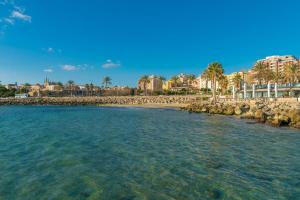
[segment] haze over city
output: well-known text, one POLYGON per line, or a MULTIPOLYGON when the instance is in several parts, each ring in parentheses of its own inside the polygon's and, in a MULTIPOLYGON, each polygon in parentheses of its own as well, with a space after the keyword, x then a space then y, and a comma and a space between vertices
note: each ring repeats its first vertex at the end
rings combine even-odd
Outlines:
POLYGON ((102 0, 72 1, 0 0, 0 80, 4 83, 21 82, 42 83, 46 76, 52 80, 64 82, 71 80, 81 83, 92 82, 99 85, 103 76, 111 76, 114 85, 123 85, 136 86, 138 78, 144 74, 155 74, 169 78, 173 75, 181 73, 190 73, 198 75, 213 61, 218 61, 223 64, 226 74, 244 69, 250 69, 257 60, 270 55, 300 55, 300 47, 298 41, 300 33, 298 13, 300 2, 295 0, 275 1, 267 0, 263 1, 255 0, 240 1, 236 0, 202 1, 191 0, 187 2, 170 0, 161 1, 157 0, 146 0, 142 1, 134 0, 125 1, 117 0, 108 1, 102 0))

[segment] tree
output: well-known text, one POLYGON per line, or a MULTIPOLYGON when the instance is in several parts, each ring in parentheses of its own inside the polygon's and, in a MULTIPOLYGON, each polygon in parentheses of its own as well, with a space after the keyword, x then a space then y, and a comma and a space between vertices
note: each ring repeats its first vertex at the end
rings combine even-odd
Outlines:
POLYGON ((179 87, 178 86, 180 82, 180 80, 178 76, 173 76, 171 79, 172 82, 174 83, 175 87, 179 87))
POLYGON ((208 82, 210 78, 210 75, 208 69, 207 69, 202 73, 201 78, 205 79, 206 84, 205 85, 205 90, 207 94, 208 91, 208 82))
POLYGON ((150 81, 149 76, 145 75, 143 75, 139 80, 139 84, 142 85, 143 88, 141 88, 145 93, 146 96, 147 94, 147 84, 151 82, 150 81))
POLYGON ((289 84, 290 86, 290 91, 292 90, 293 84, 293 83, 298 82, 299 82, 300 78, 300 66, 297 64, 293 63, 289 63, 284 66, 284 71, 283 75, 284 73, 283 80, 284 82, 289 84))
POLYGON ((212 87, 213 91, 213 100, 215 104, 216 102, 216 85, 217 81, 221 78, 224 72, 224 70, 221 64, 217 62, 214 62, 210 64, 209 63, 208 70, 210 77, 211 82, 212 80, 213 89, 212 87))
POLYGON ((157 78, 163 82, 166 81, 166 78, 162 76, 160 76, 157 78))
POLYGON ((86 94, 86 96, 89 96, 90 94, 90 85, 89 84, 85 84, 86 94))
POLYGON ((69 80, 67 83, 67 86, 70 91, 70 95, 73 96, 73 91, 75 83, 73 80, 69 80))
POLYGON ((256 63, 253 69, 254 75, 254 79, 258 80, 258 82, 261 86, 263 79, 264 81, 264 77, 265 71, 268 67, 265 63, 261 62, 257 62, 259 63, 256 63))
POLYGON ((228 87, 229 82, 227 77, 223 75, 222 75, 219 81, 220 87, 221 85, 222 94, 225 94, 224 90, 225 91, 226 91, 228 87))
POLYGON ((238 89, 242 88, 241 87, 241 84, 242 80, 243 80, 241 75, 238 73, 236 73, 233 78, 232 80, 234 84, 234 86, 238 89))
POLYGON ((299 81, 300 77, 300 66, 297 64, 293 63, 289 63, 284 66, 284 71, 283 75, 284 73, 283 79, 285 83, 294 83, 299 81))
POLYGON ((93 96, 94 94, 94 87, 93 83, 90 83, 89 86, 90 91, 90 95, 93 96))
POLYGON ((259 81, 260 86, 264 80, 265 83, 267 83, 275 79, 275 78, 277 79, 274 72, 269 68, 268 64, 266 64, 262 62, 258 62, 254 67, 253 69, 254 73, 254 78, 259 81))
POLYGON ((190 75, 187 75, 188 87, 189 87, 188 90, 190 94, 190 88, 191 88, 193 83, 196 79, 196 76, 192 74, 188 74, 190 75))
POLYGON ((111 85, 111 80, 112 80, 109 76, 105 76, 103 79, 102 83, 106 89, 108 86, 109 85, 111 85))

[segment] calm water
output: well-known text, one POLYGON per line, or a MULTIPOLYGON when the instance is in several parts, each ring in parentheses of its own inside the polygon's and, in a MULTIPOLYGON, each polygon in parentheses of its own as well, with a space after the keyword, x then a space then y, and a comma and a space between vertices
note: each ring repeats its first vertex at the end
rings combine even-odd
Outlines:
POLYGON ((15 199, 25 200, 44 199, 110 199, 122 200, 145 199, 157 200, 178 199, 186 200, 197 199, 300 199, 300 131, 293 129, 278 129, 260 124, 253 125, 238 119, 220 116, 211 116, 204 114, 191 114, 174 110, 130 108, 68 107, 43 106, 37 107, 29 107, 0 107, 0 199, 6 200, 15 199))

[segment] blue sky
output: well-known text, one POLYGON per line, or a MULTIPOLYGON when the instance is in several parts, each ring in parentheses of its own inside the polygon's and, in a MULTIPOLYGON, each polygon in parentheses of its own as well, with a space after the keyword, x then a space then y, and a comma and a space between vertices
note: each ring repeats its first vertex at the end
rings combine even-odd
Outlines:
POLYGON ((78 83, 92 82, 96 84, 100 84, 102 77, 107 75, 112 78, 113 84, 135 86, 138 78, 144 74, 153 74, 162 75, 168 78, 179 73, 192 73, 199 75, 212 60, 221 62, 227 73, 249 68, 256 60, 269 55, 280 55, 291 54, 300 57, 300 19, 299 15, 300 1, 296 0, 149 0, 30 0, 0 0, 0 79, 3 83, 14 82, 42 82, 46 76, 55 81, 62 81, 73 80, 78 83))

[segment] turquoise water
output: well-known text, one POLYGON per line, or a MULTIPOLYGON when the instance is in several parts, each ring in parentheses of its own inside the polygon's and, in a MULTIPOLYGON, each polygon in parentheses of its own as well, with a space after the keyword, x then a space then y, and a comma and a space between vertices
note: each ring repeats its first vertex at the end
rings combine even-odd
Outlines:
POLYGON ((260 124, 253 124, 239 119, 221 116, 211 116, 204 114, 189 114, 181 111, 161 109, 81 107, 35 106, 12 106, 10 107, 0 107, 0 199, 6 200, 15 199, 25 200, 46 199, 108 199, 125 200, 142 199, 161 200, 178 199, 182 200, 201 199, 300 199, 300 131, 293 129, 279 129, 260 124))

